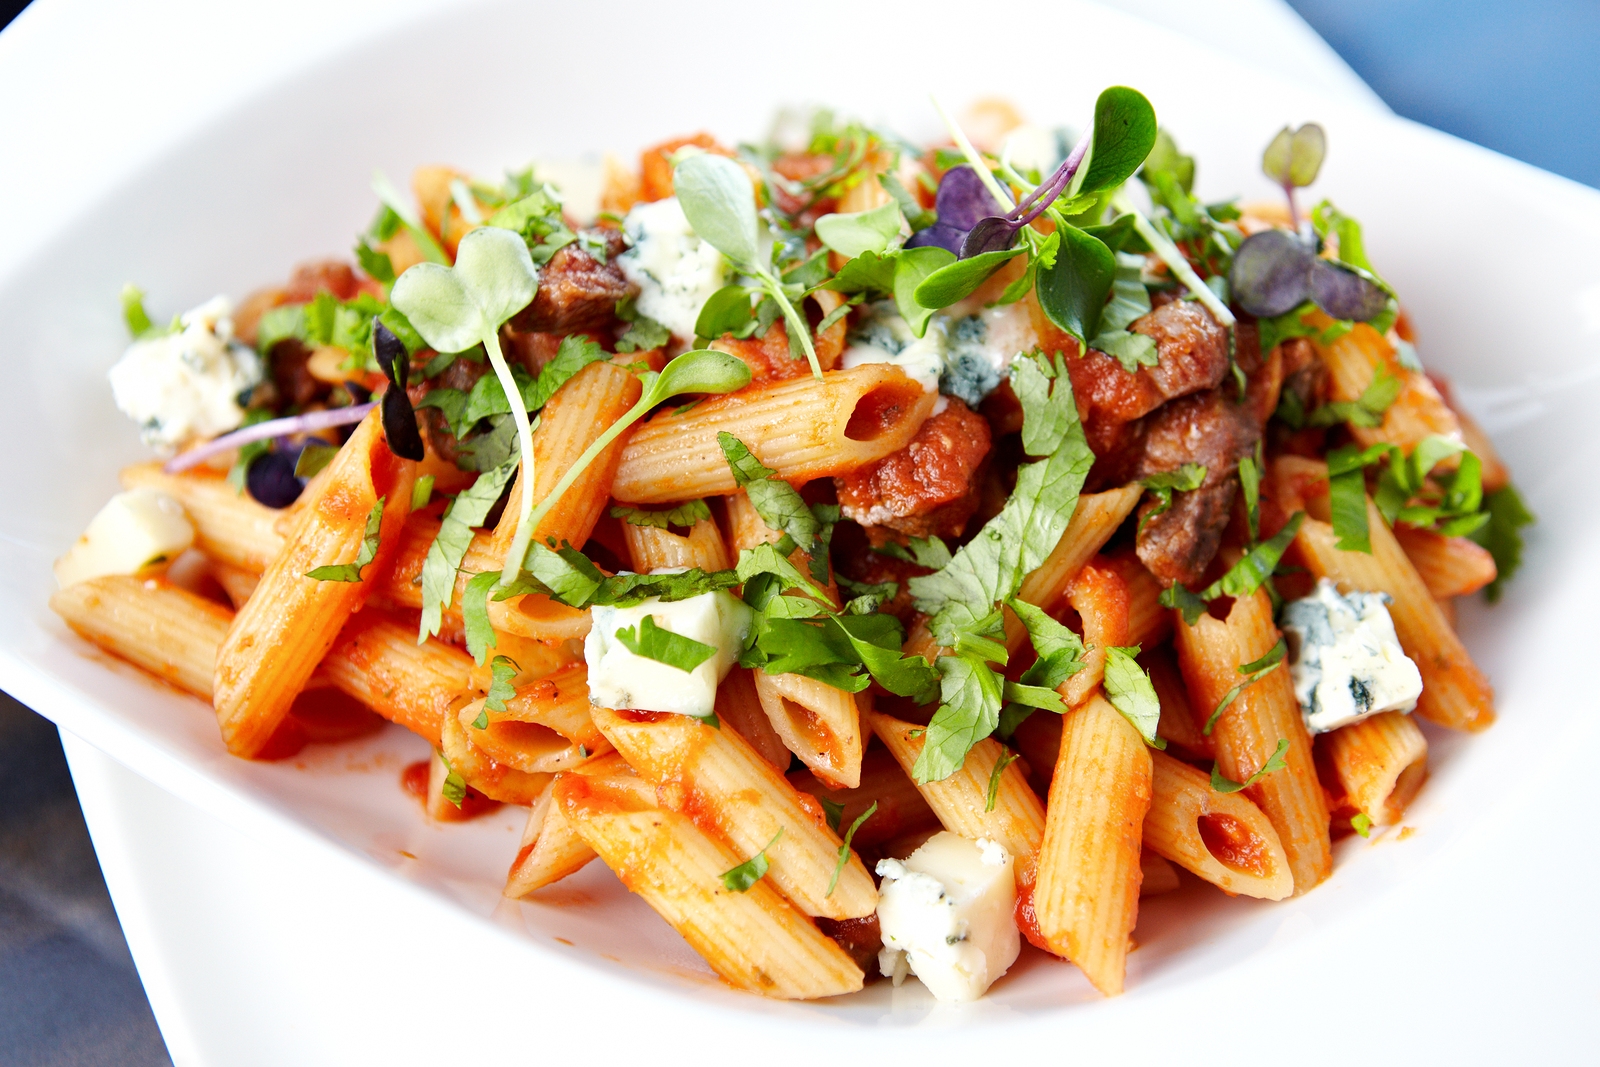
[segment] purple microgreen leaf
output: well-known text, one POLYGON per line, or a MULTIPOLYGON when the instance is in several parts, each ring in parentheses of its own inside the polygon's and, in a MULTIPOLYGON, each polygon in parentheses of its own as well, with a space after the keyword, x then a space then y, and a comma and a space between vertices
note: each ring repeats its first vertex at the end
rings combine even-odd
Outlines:
POLYGON ((1311 272, 1317 257, 1296 236, 1280 230, 1270 230, 1247 237, 1236 253, 1229 277, 1230 290, 1240 307, 1258 318, 1268 318, 1283 314, 1302 304, 1311 291, 1311 272))
POLYGON ((364 404, 313 412, 256 423, 189 449, 167 462, 163 469, 165 473, 176 474, 188 470, 214 456, 246 444, 275 437, 307 433, 360 422, 378 403, 370 402, 364 404))
POLYGON ((1313 301, 1333 318, 1362 322, 1371 320, 1388 306, 1389 296, 1382 288, 1352 270, 1319 258, 1311 264, 1309 278, 1310 294, 1313 301))
POLYGON ((1004 210, 985 186, 982 180, 971 166, 958 166, 947 171, 941 179, 936 195, 937 220, 934 225, 920 231, 907 241, 906 247, 940 247, 959 255, 968 232, 983 218, 1003 215, 1004 210))
POLYGON ((403 458, 420 462, 426 454, 419 430, 417 418, 406 389, 410 367, 410 356, 404 345, 394 333, 378 319, 373 318, 373 345, 376 358, 391 384, 382 397, 382 420, 385 437, 392 452, 403 458))
POLYGON ((1023 224, 1001 216, 989 216, 982 219, 967 233, 959 251, 960 259, 967 260, 990 252, 1002 252, 1010 249, 1023 224))

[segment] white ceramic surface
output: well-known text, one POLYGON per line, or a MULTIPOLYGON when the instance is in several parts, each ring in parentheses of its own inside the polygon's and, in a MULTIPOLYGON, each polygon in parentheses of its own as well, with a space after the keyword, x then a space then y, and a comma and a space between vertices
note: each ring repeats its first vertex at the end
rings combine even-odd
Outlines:
POLYGON ((518 1060, 617 1043, 696 1057, 759 1054, 763 1061, 997 1050, 997 1043, 1068 1057, 1415 1055, 1426 1050, 1470 1061, 1515 1052, 1575 1053, 1600 991, 1589 953, 1600 931, 1586 888, 1600 875, 1580 777, 1600 732, 1586 668, 1599 580, 1585 558, 1598 508, 1585 483, 1600 457, 1589 423, 1600 379, 1600 194, 1415 126, 1313 94, 1099 9, 1046 5, 991 29, 960 8, 920 22, 893 10, 824 5, 816 18, 714 2, 677 21, 609 17, 606 9, 488 6, 428 16, 378 33, 259 91, 61 215, 28 258, 0 257, 0 317, 12 362, 0 573, 0 685, 123 765, 210 814, 188 813, 76 741, 69 748, 87 807, 122 812, 131 825, 95 827, 102 855, 141 844, 107 866, 120 907, 140 885, 162 887, 130 940, 164 1024, 187 1004, 181 1062, 418 1062, 492 1055, 518 1060), (111 404, 103 373, 123 344, 114 293, 133 278, 161 314, 280 278, 296 260, 343 250, 372 212, 367 176, 443 159, 489 174, 525 159, 629 151, 667 134, 705 127, 728 139, 758 135, 776 103, 817 100, 932 136, 928 89, 953 102, 1003 93, 1042 121, 1081 123, 1103 84, 1139 85, 1199 164, 1204 195, 1269 195, 1254 161, 1280 124, 1317 118, 1333 145, 1317 189, 1365 222, 1372 258, 1406 298, 1425 361, 1453 377, 1498 440, 1541 524, 1531 533, 1527 567, 1499 609, 1464 611, 1463 635, 1499 688, 1501 724, 1470 740, 1431 731, 1435 775, 1409 817, 1410 839, 1345 842, 1334 878, 1309 896, 1277 905, 1227 900, 1201 886, 1145 904, 1125 997, 1101 1002, 1074 969, 1031 955, 978 1005, 937 1007, 915 983, 822 1005, 778 1005, 723 990, 667 927, 594 866, 533 904, 503 905, 497 893, 519 829, 511 812, 464 827, 430 828, 396 786, 399 767, 424 747, 400 731, 271 766, 226 757, 206 708, 83 646, 48 613, 49 560, 70 543, 141 446, 111 404), (216 818, 234 831, 237 848, 208 856, 184 848, 184 820, 216 818), (293 880, 260 869, 264 857, 298 865, 293 880))

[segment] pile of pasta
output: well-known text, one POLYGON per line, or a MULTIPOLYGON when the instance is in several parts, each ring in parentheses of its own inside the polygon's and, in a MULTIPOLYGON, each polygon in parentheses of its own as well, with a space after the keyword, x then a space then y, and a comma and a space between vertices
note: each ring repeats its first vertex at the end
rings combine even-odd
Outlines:
MULTIPOLYGON (((1177 867, 1229 894, 1276 901, 1310 890, 1331 873, 1331 838, 1361 812, 1377 825, 1395 825, 1427 776, 1427 739, 1410 714, 1386 712, 1319 736, 1313 746, 1284 663, 1241 688, 1240 667, 1265 658, 1281 639, 1267 588, 1219 600, 1192 622, 1159 602, 1162 589, 1128 544, 1140 483, 1082 494, 1058 545, 1023 581, 1018 597, 1082 632, 1087 664, 1058 687, 1066 714, 1034 713, 1011 738, 979 740, 956 773, 940 781, 913 782, 927 718, 872 686, 854 694, 804 675, 735 667, 718 688, 715 721, 591 705, 582 648, 591 614, 534 592, 488 603, 496 651, 515 663, 511 697, 489 700, 496 677, 463 650, 462 594, 471 575, 501 568, 524 493, 543 500, 561 476, 641 396, 636 364, 663 365, 662 352, 624 354, 585 366, 550 398, 535 429, 532 485, 519 474, 498 524, 474 531, 439 635, 418 641, 422 564, 440 528, 441 496, 411 502, 419 476, 461 477, 432 452, 419 464, 391 453, 374 409, 290 508, 274 511, 243 495, 211 466, 172 475, 153 462, 126 468, 123 486, 154 488, 180 502, 195 530, 196 565, 159 576, 109 575, 68 586, 51 605, 79 635, 212 705, 228 752, 260 760, 368 730, 372 713, 415 733, 431 747, 424 806, 431 818, 455 821, 493 803, 527 806, 527 829, 510 865, 505 895, 526 899, 598 858, 681 934, 732 986, 779 998, 820 998, 857 991, 874 970, 876 886, 864 860, 899 854, 937 828, 1001 844, 1017 861, 1019 927, 1036 947, 1075 963, 1102 994, 1121 992, 1141 896, 1177 887, 1177 867), (1106 649, 1135 647, 1159 699, 1162 751, 1149 746, 1103 691, 1106 649), (384 500, 374 553, 359 582, 316 581, 306 572, 358 557, 378 500, 384 500), (725 875, 759 854, 765 866, 745 890, 730 890, 725 875), (1213 766, 1242 790, 1213 789, 1213 766)), ((738 437, 779 477, 799 487, 848 473, 906 447, 934 402, 888 363, 758 384, 647 420, 612 443, 538 524, 535 542, 582 547, 595 541, 640 575, 675 567, 725 572, 745 549, 779 541, 734 480, 717 435, 738 437), (616 522, 607 507, 696 500, 712 501, 711 514, 686 529, 616 522)), ((1279 587, 1288 596, 1325 576, 1348 588, 1388 593, 1397 638, 1425 681, 1416 715, 1449 729, 1482 730, 1494 720, 1492 690, 1453 630, 1451 601, 1494 577, 1484 550, 1464 538, 1392 527, 1368 501, 1371 554, 1338 549, 1330 523, 1327 468, 1320 460, 1269 452, 1261 489, 1264 530, 1304 510, 1279 587)), ((1401 380, 1402 401, 1356 439, 1410 446, 1429 432, 1465 434, 1485 465, 1485 485, 1505 475, 1487 441, 1398 356, 1393 339, 1361 323, 1338 338, 1310 340, 1331 375, 1333 399, 1357 400, 1380 370, 1401 380)), ((926 626, 912 626, 905 651, 939 656, 926 626)), ((1020 657, 1028 632, 1007 611, 1003 643, 1020 657)), ((844 604, 830 571, 827 594, 844 604)))

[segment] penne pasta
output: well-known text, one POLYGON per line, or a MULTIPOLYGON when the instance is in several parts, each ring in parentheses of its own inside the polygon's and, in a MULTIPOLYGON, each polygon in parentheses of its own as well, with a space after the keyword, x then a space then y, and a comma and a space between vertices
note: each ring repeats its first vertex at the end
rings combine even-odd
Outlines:
MULTIPOLYGON (((1287 855, 1297 894, 1306 892, 1329 876, 1332 864, 1327 805, 1312 760, 1311 745, 1286 665, 1281 665, 1242 690, 1217 719, 1211 736, 1220 773, 1236 782, 1245 782, 1266 765, 1282 742, 1287 742, 1282 768, 1268 773, 1245 791, 1270 820, 1287 855)), ((1179 618, 1175 621, 1178 658, 1195 715, 1209 717, 1228 691, 1241 681, 1237 666, 1258 660, 1274 647, 1280 635, 1272 620, 1271 603, 1263 589, 1236 599, 1225 622, 1203 613, 1192 627, 1179 618)))
POLYGON ((1127 587, 1117 571, 1090 561, 1067 586, 1066 599, 1069 606, 1079 613, 1083 628, 1082 638, 1088 650, 1083 656, 1085 666, 1067 679, 1057 688, 1069 708, 1085 701, 1102 684, 1107 647, 1124 647, 1128 645, 1129 596, 1127 587))
POLYGON ((794 484, 847 473, 905 447, 927 416, 936 399, 890 364, 872 363, 850 370, 828 372, 820 382, 810 377, 793 378, 704 401, 687 411, 667 411, 642 424, 625 447, 611 492, 616 499, 635 504, 653 504, 735 492, 736 485, 716 439, 724 431, 746 443, 761 462, 794 484))
POLYGON ((1187 690, 1170 647, 1159 647, 1143 653, 1138 662, 1148 673, 1160 704, 1160 717, 1157 730, 1158 736, 1197 759, 1209 760, 1215 757, 1211 737, 1202 732, 1203 721, 1197 723, 1190 705, 1187 690))
POLYGON ((623 532, 635 572, 643 574, 667 568, 699 568, 710 571, 730 569, 733 563, 714 520, 704 519, 695 523, 686 534, 680 535, 666 529, 623 523, 623 532))
POLYGON ((1110 996, 1122 992, 1130 937, 1137 915, 1141 874, 1140 855, 1141 832, 1151 801, 1152 760, 1135 727, 1101 696, 1096 695, 1064 715, 1062 741, 1050 794, 1032 899, 1039 932, 1052 951, 1074 962, 1101 993, 1110 996))
POLYGON ((1465 537, 1449 536, 1400 524, 1392 529, 1394 537, 1426 586, 1430 595, 1439 600, 1474 594, 1494 579, 1497 573, 1493 557, 1486 549, 1465 537))
POLYGON ((439 747, 444 722, 451 707, 468 691, 472 659, 455 647, 432 637, 419 645, 414 623, 403 623, 373 608, 358 613, 343 627, 321 668, 321 674, 339 689, 390 720, 410 730, 439 747))
POLYGON ((80 582, 53 594, 49 605, 78 635, 173 685, 202 698, 210 699, 216 654, 234 615, 225 607, 183 589, 162 578, 143 579, 126 575, 109 575, 80 582))
POLYGON ((610 744, 594 723, 590 709, 586 665, 579 663, 564 668, 551 675, 518 687, 514 695, 504 700, 503 710, 490 709, 482 696, 464 705, 455 715, 471 737, 473 746, 501 765, 529 774, 554 773, 574 768, 609 750, 610 744))
POLYGON ((554 779, 553 774, 525 772, 497 761, 475 743, 472 729, 460 720, 459 710, 467 701, 463 698, 449 708, 442 718, 439 751, 448 765, 467 785, 494 801, 531 806, 554 779))
POLYGON ((713 728, 695 719, 668 713, 641 713, 595 708, 594 719, 601 730, 637 773, 658 786, 660 798, 667 806, 690 815, 700 825, 748 856, 766 847, 771 883, 804 913, 838 920, 871 914, 877 902, 874 886, 859 858, 851 854, 840 869, 840 841, 798 791, 733 730, 713 728))
POLYGON ((634 893, 638 894, 671 924, 724 980, 738 988, 780 999, 819 998, 860 990, 864 976, 843 950, 789 903, 763 878, 741 893, 726 887, 722 876, 750 859, 703 831, 689 817, 656 805, 653 788, 639 779, 567 775, 556 784, 553 801, 584 840, 634 893))
POLYGON ((213 697, 224 742, 237 755, 249 757, 261 753, 314 669, 334 642, 346 619, 364 603, 371 589, 367 581, 320 581, 306 575, 317 567, 348 564, 361 552, 369 517, 381 497, 384 502, 375 555, 360 574, 381 574, 386 568, 408 514, 413 476, 412 464, 394 457, 384 440, 379 413, 375 410, 365 419, 322 474, 281 552, 266 569, 260 585, 236 616, 218 653, 213 697))
MULTIPOLYGON (((1372 428, 1349 424, 1350 435, 1364 447, 1381 442, 1394 443, 1408 453, 1424 438, 1435 434, 1461 440, 1461 425, 1426 374, 1402 366, 1391 343, 1369 325, 1357 322, 1346 334, 1326 345, 1313 338, 1314 347, 1329 371, 1330 399, 1337 401, 1356 401, 1372 383, 1380 367, 1401 382, 1399 394, 1384 414, 1380 426, 1372 428)), ((1317 312, 1318 328, 1324 328, 1332 322, 1317 312)))
POLYGON ((864 754, 860 784, 851 790, 829 787, 807 769, 793 773, 788 778, 798 790, 841 807, 840 826, 847 829, 870 810, 873 814, 860 824, 852 840, 853 847, 862 851, 876 848, 892 840, 925 831, 937 830, 940 825, 938 818, 897 760, 883 746, 874 746, 864 754))
POLYGON ((263 572, 282 550, 285 539, 276 527, 281 513, 256 502, 221 476, 204 470, 175 475, 164 474, 160 464, 151 462, 127 467, 120 474, 124 489, 151 488, 166 494, 181 503, 195 530, 195 547, 213 559, 256 574, 263 572))
POLYGON ((1153 769, 1151 803, 1143 825, 1143 845, 1231 894, 1274 900, 1284 899, 1294 892, 1294 880, 1286 853, 1269 819, 1242 793, 1221 793, 1212 789, 1207 774, 1161 752, 1152 752, 1153 769))
MULTIPOLYGON (((536 890, 575 873, 596 857, 595 853, 576 831, 558 806, 552 802, 557 776, 532 804, 518 853, 511 866, 503 895, 511 899, 523 899, 536 890)), ((600 777, 632 774, 631 770, 619 754, 612 752, 586 763, 566 773, 600 777)))
POLYGON ((1409 714, 1388 711, 1348 725, 1325 735, 1326 756, 1343 793, 1343 803, 1368 816, 1374 825, 1396 824, 1427 778, 1427 740, 1409 714))
POLYGON ((1171 613, 1158 602, 1163 589, 1159 580, 1147 570, 1132 551, 1123 550, 1099 557, 1099 564, 1112 570, 1121 578, 1127 591, 1128 609, 1128 620, 1125 644, 1151 648, 1166 641, 1171 633, 1171 613))
MULTIPOLYGON (((1037 855, 1045 828, 1045 809, 1029 786, 1022 767, 1012 761, 999 775, 992 807, 988 796, 995 765, 1006 752, 997 740, 984 739, 970 750, 962 767, 946 779, 916 786, 945 829, 972 839, 985 838, 1003 845, 1016 860, 1019 871, 1037 855)), ((908 777, 923 749, 923 728, 880 714, 869 715, 871 726, 908 777)))
POLYGON ((770 720, 761 699, 753 670, 735 666, 718 688, 714 710, 719 720, 739 733, 759 755, 781 773, 789 768, 792 754, 770 720))
MULTIPOLYGON (((1068 584, 1099 551, 1132 510, 1144 492, 1142 486, 1134 484, 1122 488, 1094 494, 1082 494, 1067 528, 1051 553, 1040 566, 1026 576, 1020 586, 1018 598, 1039 607, 1052 614, 1057 612, 1064 600, 1068 584)), ((1026 628, 1007 610, 1005 617, 1007 649, 1014 654, 1027 639, 1026 628)))

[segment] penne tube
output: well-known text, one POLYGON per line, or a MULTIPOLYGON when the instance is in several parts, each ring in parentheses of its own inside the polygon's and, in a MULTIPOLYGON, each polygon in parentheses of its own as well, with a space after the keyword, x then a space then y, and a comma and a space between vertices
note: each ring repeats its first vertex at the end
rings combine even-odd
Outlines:
POLYGON ((228 482, 225 478, 204 468, 178 475, 165 474, 159 463, 151 462, 127 467, 121 472, 120 479, 124 489, 149 488, 157 490, 177 500, 183 507, 195 529, 195 546, 210 558, 259 575, 283 549, 284 538, 276 526, 282 513, 259 503, 228 482))
POLYGON ((724 884, 723 875, 751 859, 703 831, 688 816, 659 807, 648 782, 617 777, 601 779, 567 774, 556 785, 552 802, 630 891, 637 893, 673 926, 724 980, 738 988, 781 999, 810 999, 860 990, 865 975, 840 947, 786 901, 765 877, 739 893, 724 884))
POLYGON ((466 784, 491 799, 505 803, 532 805, 553 780, 553 773, 528 773, 498 762, 475 744, 471 735, 475 732, 460 720, 458 712, 466 700, 461 700, 447 710, 442 718, 439 751, 450 768, 462 778, 466 784))
POLYGON ((644 423, 626 444, 611 492, 617 500, 637 504, 655 504, 734 492, 736 485, 718 443, 718 433, 727 432, 744 442, 762 463, 793 484, 845 474, 906 446, 929 414, 936 398, 889 364, 871 363, 849 370, 826 372, 821 381, 809 376, 793 378, 702 401, 687 411, 667 411, 644 423))
POLYGON ((260 580, 260 572, 240 568, 227 563, 213 560, 207 562, 209 572, 222 587, 236 611, 247 601, 254 591, 260 580))
MULTIPOLYGON (((1100 550, 1133 509, 1143 492, 1142 485, 1136 484, 1100 493, 1080 495, 1074 514, 1055 548, 1040 566, 1026 576, 1019 587, 1018 598, 1054 614, 1060 609, 1069 583, 1100 550)), ((1014 655, 1027 639, 1026 630, 1010 611, 1005 612, 1006 642, 1009 651, 1014 655)))
POLYGON ((1157 730, 1158 736, 1197 759, 1208 760, 1215 758, 1211 738, 1202 733, 1203 722, 1197 722, 1193 714, 1183 679, 1179 672, 1173 652, 1169 646, 1162 646, 1140 654, 1139 663, 1148 673, 1160 704, 1160 717, 1157 730))
POLYGON ((203 698, 210 700, 217 648, 224 638, 234 615, 227 608, 181 588, 164 578, 139 578, 128 575, 109 575, 78 582, 51 595, 50 607, 80 636, 172 685, 203 698))
POLYGON ((1171 616, 1169 610, 1160 604, 1159 598, 1163 590, 1161 583, 1143 564, 1130 549, 1099 557, 1099 564, 1115 571, 1122 579, 1128 593, 1128 620, 1126 644, 1149 648, 1166 641, 1171 633, 1171 616))
POLYGON ((1152 752, 1153 770, 1151 803, 1143 825, 1143 845, 1231 894, 1274 900, 1284 899, 1294 893, 1294 880, 1286 853, 1269 819, 1244 794, 1215 792, 1206 773, 1161 752, 1152 752))
POLYGON ((1419 574, 1369 498, 1367 505, 1371 553, 1339 550, 1333 528, 1326 522, 1308 516, 1296 536, 1295 544, 1312 576, 1333 578, 1343 593, 1354 590, 1387 593, 1391 599, 1389 610, 1401 646, 1420 671, 1424 687, 1415 710, 1425 718, 1444 726, 1472 731, 1484 730, 1495 721, 1492 687, 1472 659, 1419 574))
POLYGON ((573 769, 612 747, 593 722, 590 708, 586 665, 577 662, 545 678, 518 687, 514 695, 504 700, 504 710, 490 710, 481 696, 462 706, 456 714, 475 747, 499 764, 528 774, 547 774, 573 769))
MULTIPOLYGON (((1435 434, 1462 440, 1460 423, 1426 374, 1402 366, 1391 343, 1366 323, 1356 323, 1352 329, 1329 344, 1322 344, 1313 336, 1312 343, 1329 372, 1330 400, 1355 402, 1375 379, 1379 366, 1402 383, 1399 394, 1384 413, 1382 422, 1376 429, 1347 423, 1351 436, 1365 448, 1380 442, 1394 443, 1408 454, 1424 438, 1435 434)), ((1320 329, 1332 321, 1318 313, 1320 329)))
POLYGON ((1032 900, 1038 932, 1053 952, 1074 962, 1103 995, 1122 993, 1130 936, 1137 917, 1141 869, 1141 832, 1151 800, 1152 760, 1136 729, 1098 693, 1063 717, 1061 745, 1050 793, 1032 900))
POLYGON ((308 497, 283 550, 267 568, 257 589, 236 616, 218 653, 213 700, 224 741, 232 753, 251 758, 263 750, 314 669, 332 645, 348 617, 365 603, 373 580, 386 570, 409 511, 414 465, 393 455, 384 439, 379 411, 372 411, 304 495, 308 497), (315 568, 353 563, 362 549, 369 516, 380 497, 384 502, 376 554, 357 581, 320 581, 306 575, 315 568))
MULTIPOLYGON (((1266 774, 1246 791, 1271 822, 1287 855, 1297 894, 1306 892, 1329 876, 1332 864, 1328 809, 1312 760, 1311 744, 1285 663, 1240 691, 1216 721, 1211 735, 1219 771, 1234 782, 1245 782, 1268 762, 1282 741, 1287 741, 1283 768, 1266 774)), ((1196 718, 1209 717, 1228 691, 1242 680, 1237 668, 1262 657, 1280 640, 1266 591, 1258 589, 1252 596, 1237 598, 1225 622, 1203 613, 1192 627, 1176 619, 1175 645, 1196 718)))
MULTIPOLYGON (((534 891, 575 873, 596 857, 595 853, 576 831, 557 805, 552 802, 554 786, 560 775, 533 802, 518 853, 511 866, 503 895, 511 899, 525 898, 534 891)), ((619 754, 611 752, 566 773, 580 774, 592 777, 630 776, 633 772, 619 754)))
POLYGON ((1344 794, 1344 803, 1367 815, 1377 825, 1396 824, 1427 778, 1427 740, 1411 716, 1400 712, 1385 712, 1334 730, 1325 736, 1326 756, 1344 794))
POLYGON ((689 815, 700 825, 748 856, 766 848, 771 884, 805 914, 833 919, 857 918, 874 913, 877 898, 874 884, 858 857, 851 853, 840 869, 840 840, 823 822, 816 808, 733 730, 714 728, 684 715, 594 709, 595 723, 638 774, 657 785, 662 802, 689 815))
POLYGON ((1485 548, 1464 537, 1443 535, 1433 531, 1421 530, 1401 524, 1392 529, 1394 537, 1434 598, 1445 599, 1475 593, 1495 579, 1497 570, 1493 557, 1485 548))
POLYGON ((423 803, 425 816, 432 821, 443 823, 457 823, 470 821, 497 808, 498 803, 469 787, 458 805, 445 794, 451 770, 438 750, 434 750, 430 754, 427 764, 428 775, 423 803))
POLYGON ((730 569, 733 564, 716 523, 709 519, 697 521, 684 536, 665 529, 623 522, 622 527, 634 570, 644 575, 665 568, 699 568, 709 571, 730 569))
POLYGON ((858 828, 852 840, 853 846, 859 850, 872 849, 889 841, 911 834, 939 829, 940 822, 923 796, 893 756, 882 745, 869 748, 863 758, 860 784, 854 790, 829 787, 807 769, 789 775, 789 780, 798 790, 841 806, 840 826, 847 829, 871 809, 872 813, 858 828))
POLYGON ((791 762, 791 753, 773 726, 761 701, 753 670, 735 666, 717 689, 714 711, 720 722, 738 732, 758 754, 781 773, 787 771, 791 762))
MULTIPOLYGON (((558 389, 541 411, 534 435, 534 504, 542 502, 588 448, 638 401, 642 391, 638 378, 623 367, 606 361, 587 365, 558 389)), ((566 542, 579 549, 587 542, 604 510, 628 434, 626 430, 596 457, 544 516, 533 532, 534 542, 566 542)), ((513 543, 527 471, 519 471, 490 544, 490 556, 502 561, 513 543)))
MULTIPOLYGON (((1045 826, 1045 809, 1029 786, 1021 764, 1012 761, 1000 773, 992 809, 987 800, 995 765, 1006 751, 999 742, 989 737, 975 745, 968 753, 962 767, 946 779, 916 786, 945 829, 971 839, 985 838, 1003 845, 1016 860, 1020 872, 1038 853, 1045 826)), ((880 738, 909 778, 924 745, 923 728, 877 713, 867 716, 874 733, 880 738)))
POLYGON ((1069 707, 1076 707, 1097 690, 1103 680, 1107 648, 1128 646, 1129 596, 1127 586, 1116 571, 1092 561, 1083 567, 1066 589, 1066 601, 1081 617, 1083 630, 1082 637, 1088 650, 1084 656, 1084 667, 1066 679, 1057 689, 1069 707))
POLYGON ((319 672, 333 685, 383 716, 428 740, 437 749, 444 721, 451 707, 468 691, 472 658, 454 646, 434 638, 418 644, 415 623, 403 623, 373 608, 354 615, 339 634, 319 672))

